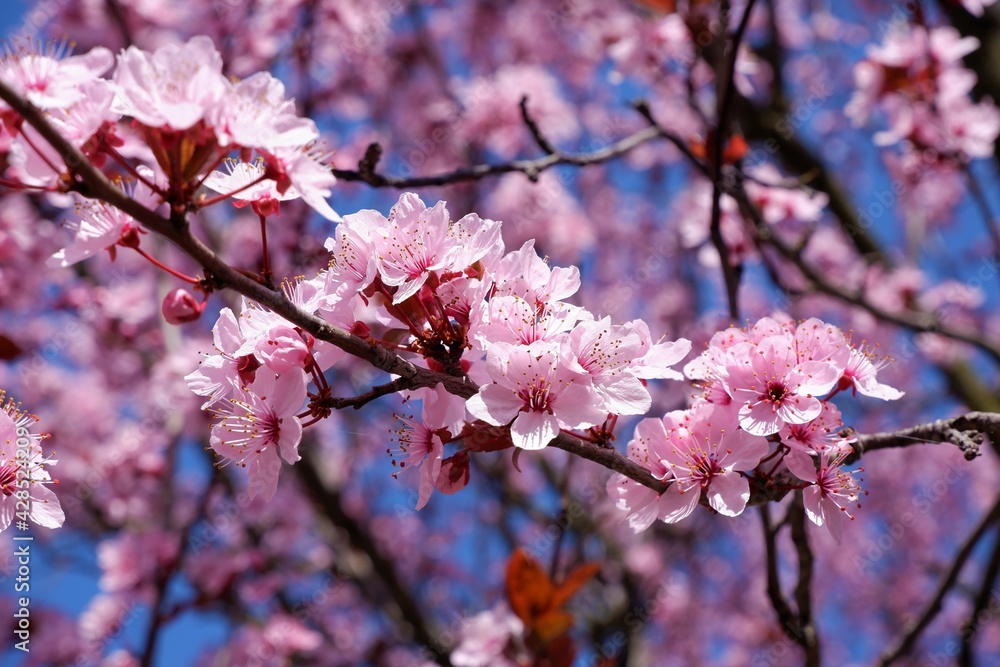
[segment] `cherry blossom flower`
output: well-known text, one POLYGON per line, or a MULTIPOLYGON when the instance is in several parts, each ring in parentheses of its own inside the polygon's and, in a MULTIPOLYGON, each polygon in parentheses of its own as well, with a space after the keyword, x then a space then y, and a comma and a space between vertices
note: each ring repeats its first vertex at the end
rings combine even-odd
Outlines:
POLYGON ((741 429, 731 409, 709 404, 700 404, 685 412, 668 413, 662 420, 643 420, 646 426, 638 436, 646 440, 650 456, 658 456, 674 481, 660 499, 660 511, 664 521, 671 523, 679 521, 688 516, 698 503, 703 490, 710 506, 718 512, 727 516, 736 516, 742 513, 750 496, 748 480, 738 473, 753 469, 768 452, 767 440, 741 429))
POLYGON ((303 333, 299 330, 287 324, 279 324, 270 328, 265 335, 257 339, 254 351, 254 356, 263 363, 266 367, 279 374, 290 372, 294 369, 304 369, 311 355, 310 344, 313 340, 311 335, 303 333))
POLYGON ((580 286, 580 273, 578 267, 549 267, 548 263, 538 256, 534 248, 534 240, 528 240, 518 250, 506 254, 498 263, 493 275, 496 285, 497 294, 519 296, 530 303, 541 305, 565 299, 576 293, 580 286))
POLYGON ((589 314, 583 308, 560 302, 551 302, 540 308, 519 296, 504 295, 491 298, 485 308, 481 311, 483 316, 470 330, 471 335, 483 349, 488 349, 489 345, 499 342, 527 345, 537 341, 553 341, 558 339, 560 335, 570 333, 581 319, 590 319, 589 314))
MULTIPOLYGON (((109 70, 114 61, 114 56, 108 48, 97 47, 85 54, 65 57, 65 45, 60 43, 44 47, 34 42, 23 42, 0 60, 0 78, 12 86, 15 91, 36 106, 44 110, 65 109, 79 102, 86 96, 85 85, 95 80, 109 70)), ((7 103, 0 100, 0 110, 9 110, 7 103)))
POLYGON ((293 99, 287 99, 283 83, 267 72, 258 72, 234 84, 221 103, 210 110, 210 118, 222 146, 234 145, 251 148, 259 147, 268 150, 280 148, 294 148, 307 145, 319 138, 319 132, 313 120, 298 116, 293 99))
POLYGON ((822 403, 822 410, 819 416, 804 424, 787 424, 778 432, 782 442, 795 452, 806 455, 834 452, 845 449, 850 449, 849 439, 840 436, 839 431, 844 427, 839 409, 828 401, 822 403))
MULTIPOLYGON (((110 250, 113 258, 115 245, 138 245, 138 234, 143 233, 140 224, 133 218, 119 209, 101 201, 80 199, 77 204, 77 217, 66 224, 74 236, 70 244, 53 255, 47 262, 48 266, 65 268, 92 256, 105 249, 110 250)), ((144 183, 140 181, 131 186, 123 187, 132 199, 148 208, 155 209, 161 204, 158 196, 144 183)), ((141 166, 138 172, 149 180, 153 177, 153 171, 141 166)))
MULTIPOLYGON (((66 519, 56 494, 47 486, 54 482, 45 468, 58 462, 44 455, 40 443, 43 437, 28 430, 38 421, 34 416, 24 412, 11 400, 7 399, 0 407, 0 531, 7 529, 18 515, 22 515, 27 505, 27 518, 36 524, 50 529, 61 527, 66 519)), ((0 390, 0 402, 4 401, 5 393, 0 390)))
POLYGON ((732 357, 726 365, 725 388, 735 403, 741 405, 739 413, 741 427, 754 435, 764 436, 776 433, 786 424, 803 424, 819 416, 822 407, 818 397, 830 392, 836 385, 841 373, 834 364, 823 361, 799 361, 796 352, 796 340, 787 335, 766 336, 758 343, 743 343, 733 349, 732 357))
POLYGON ((890 360, 886 358, 877 358, 873 353, 856 348, 851 348, 849 361, 840 380, 840 387, 844 389, 852 387, 855 392, 868 396, 885 400, 899 400, 905 393, 888 385, 879 383, 877 379, 877 373, 887 365, 890 360))
POLYGON ((116 90, 117 110, 124 115, 132 117, 148 127, 187 130, 208 116, 230 91, 230 85, 222 73, 223 62, 210 37, 197 36, 180 45, 167 44, 150 53, 131 45, 120 54, 113 79, 116 90))
POLYGON ((399 465, 400 471, 395 476, 412 469, 419 469, 420 476, 416 509, 420 510, 426 505, 441 475, 444 449, 442 437, 464 421, 465 412, 464 403, 450 394, 440 384, 431 390, 422 390, 411 393, 411 398, 420 397, 422 404, 420 419, 404 415, 395 415, 403 424, 398 430, 393 431, 398 448, 388 450, 393 456, 393 466, 399 465))
POLYGON ((261 151, 265 162, 267 176, 275 181, 277 192, 283 195, 292 189, 294 194, 326 219, 337 222, 342 218, 332 209, 327 201, 331 194, 331 188, 337 182, 327 162, 328 156, 314 144, 288 147, 282 146, 261 151))
POLYGON ((607 412, 601 407, 603 402, 593 387, 583 383, 578 374, 559 363, 559 349, 551 344, 537 342, 527 346, 516 346, 498 343, 491 347, 487 356, 487 366, 492 383, 481 388, 479 393, 468 400, 467 408, 473 416, 496 426, 511 424, 511 436, 515 445, 524 449, 534 450, 543 448, 557 435, 560 428, 586 428, 601 422, 607 417, 607 412))
POLYGON ((424 284, 431 273, 437 271, 460 273, 490 253, 502 249, 499 224, 491 220, 484 220, 475 214, 470 214, 455 222, 451 222, 443 201, 428 209, 414 193, 404 193, 392 209, 388 218, 378 222, 372 234, 379 274, 386 285, 397 287, 392 303, 398 304, 413 296, 424 284))
POLYGON ((198 368, 184 378, 193 393, 209 398, 201 407, 205 410, 215 403, 231 395, 236 388, 253 382, 256 369, 260 367, 260 362, 252 356, 239 356, 238 352, 245 342, 245 338, 242 333, 239 320, 230 308, 223 308, 213 328, 214 345, 219 354, 207 355, 198 368))
MULTIPOLYGON (((500 604, 490 610, 481 612, 463 624, 460 641, 450 655, 451 663, 457 667, 517 667, 521 662, 516 659, 517 647, 523 644, 524 626, 520 619, 510 611, 505 604, 500 604)), ((525 652, 522 645, 519 652, 525 652)))
POLYGON ((299 460, 298 446, 302 436, 302 425, 296 414, 302 409, 306 396, 305 375, 301 372, 290 372, 277 376, 269 372, 258 372, 253 385, 236 392, 236 397, 224 400, 214 411, 220 419, 212 428, 210 447, 227 463, 231 461, 249 469, 250 486, 249 493, 252 498, 259 495, 268 501, 275 495, 282 457, 289 465, 299 460))
POLYGON ((625 325, 611 325, 610 316, 601 320, 582 322, 570 332, 568 349, 572 351, 569 367, 589 377, 595 390, 601 397, 607 412, 622 415, 633 415, 644 414, 651 406, 651 396, 641 381, 631 370, 631 362, 642 354, 642 339, 625 325))
POLYGON ((225 172, 218 170, 211 172, 204 180, 205 187, 221 194, 229 195, 235 200, 234 205, 239 208, 249 204, 266 200, 285 201, 297 198, 298 194, 291 188, 283 193, 278 192, 275 182, 264 177, 265 167, 262 161, 247 162, 227 160, 225 172))
MULTIPOLYGON (((648 529, 657 519, 664 520, 671 515, 673 509, 669 502, 662 502, 663 495, 619 473, 613 473, 606 483, 606 490, 616 508, 627 513, 625 519, 632 530, 637 533, 648 529)), ((628 458, 640 465, 658 479, 667 479, 670 475, 670 471, 658 456, 650 456, 650 440, 661 441, 664 434, 662 419, 649 418, 641 421, 637 426, 632 437, 627 446, 628 458)))
POLYGON ((803 492, 803 501, 807 516, 817 526, 826 526, 836 541, 840 544, 844 522, 855 518, 848 508, 853 505, 860 507, 859 499, 862 492, 860 486, 851 474, 843 470, 841 463, 849 452, 825 452, 820 455, 818 465, 809 457, 786 457, 785 461, 790 471, 797 477, 810 484, 803 492))

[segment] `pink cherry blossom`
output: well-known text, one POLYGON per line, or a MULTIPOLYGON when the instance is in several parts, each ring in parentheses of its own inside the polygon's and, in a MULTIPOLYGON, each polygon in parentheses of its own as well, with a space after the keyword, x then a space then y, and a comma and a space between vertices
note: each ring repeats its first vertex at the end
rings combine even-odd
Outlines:
POLYGON ((658 426, 651 421, 642 435, 647 441, 650 456, 658 456, 673 480, 660 502, 660 510, 664 515, 663 520, 669 523, 680 521, 691 513, 698 503, 703 490, 711 507, 725 516, 736 516, 742 513, 750 497, 749 484, 739 472, 752 470, 768 452, 767 440, 741 429, 733 412, 727 408, 703 403, 684 413, 668 413, 658 426))
POLYGON ((488 350, 487 365, 492 383, 481 388, 479 393, 468 400, 467 408, 473 416, 496 426, 511 424, 511 435, 515 445, 524 449, 534 450, 543 448, 557 435, 561 427, 572 428, 584 428, 596 425, 607 417, 607 411, 601 407, 603 402, 592 386, 582 381, 578 374, 559 363, 559 349, 548 343, 537 342, 527 346, 515 346, 498 342, 488 350))
POLYGON ((849 452, 825 452, 820 455, 818 466, 808 457, 787 457, 786 462, 791 472, 810 485, 802 491, 805 510, 810 520, 818 526, 826 526, 838 544, 841 540, 844 522, 854 519, 851 506, 861 507, 859 501, 862 490, 853 476, 841 467, 842 462, 849 452))
POLYGON ((599 321, 585 321, 577 325, 569 335, 570 367, 589 377, 595 390, 602 398, 607 412, 622 415, 633 415, 644 414, 651 406, 650 394, 638 377, 631 370, 631 362, 643 354, 642 341, 638 334, 623 325, 612 325, 609 316, 599 321))
POLYGON ((117 110, 124 115, 130 116, 149 127, 186 131, 208 116, 213 109, 222 102, 229 91, 229 84, 222 73, 222 60, 212 40, 205 36, 196 36, 181 45, 167 44, 150 53, 131 45, 119 57, 113 80, 116 88, 117 110))
MULTIPOLYGON (((112 249, 117 244, 138 243, 138 234, 142 232, 142 228, 134 218, 109 204, 95 200, 81 200, 77 204, 77 217, 67 222, 67 228, 74 234, 70 244, 53 255, 47 262, 48 266, 65 268, 94 255, 105 249, 112 249)), ((137 202, 154 209, 160 205, 159 197, 142 181, 124 188, 137 202)), ((152 171, 142 167, 139 173, 148 178, 152 177, 152 171)))
POLYGON ((277 376, 269 372, 258 372, 254 384, 236 392, 236 397, 224 400, 214 411, 220 420, 212 427, 210 446, 226 463, 231 461, 249 469, 250 484, 249 493, 251 497, 259 495, 269 501, 275 494, 281 465, 279 455, 290 464, 299 460, 298 446, 302 435, 302 425, 296 414, 301 411, 306 397, 305 377, 301 371, 293 371, 277 376))
POLYGON ((798 361, 795 340, 787 335, 766 336, 758 343, 744 343, 733 349, 734 357, 726 365, 725 388, 735 403, 739 406, 740 426, 752 434, 762 436, 776 433, 786 424, 803 424, 818 416, 822 408, 818 397, 828 393, 835 387, 841 372, 835 365, 824 361, 798 361))
POLYGON ((327 200, 336 181, 328 162, 328 155, 314 143, 300 146, 280 146, 261 151, 266 164, 268 177, 275 181, 277 192, 284 195, 290 191, 326 219, 339 222, 340 216, 330 206, 327 200))
POLYGON ((516 658, 516 647, 523 642, 524 625, 509 609, 506 605, 498 605, 492 609, 478 614, 464 623, 459 643, 450 654, 451 663, 456 667, 516 667, 521 663, 516 658))
POLYGON ((206 409, 218 401, 231 395, 234 389, 253 382, 254 373, 261 363, 252 356, 240 356, 238 352, 245 342, 238 319, 230 308, 223 308, 213 328, 214 345, 218 354, 207 355, 197 369, 184 378, 190 390, 200 396, 209 397, 201 409, 206 409))
MULTIPOLYGON (((56 460, 46 457, 41 448, 42 437, 28 430, 37 422, 35 417, 20 410, 12 400, 8 399, 0 407, 0 531, 6 530, 27 505, 27 518, 36 524, 46 528, 58 528, 65 522, 65 516, 58 498, 48 486, 54 482, 46 468, 56 464, 56 460)), ((0 391, 0 401, 4 400, 5 394, 0 391)))
POLYGON ((389 450, 393 456, 406 459, 399 461, 393 458, 393 465, 399 465, 400 473, 419 468, 420 476, 416 509, 420 510, 426 505, 441 475, 444 449, 441 433, 447 433, 463 421, 465 412, 463 402, 447 392, 441 384, 431 390, 423 390, 411 393, 411 398, 418 397, 422 402, 421 416, 418 420, 411 415, 395 415, 404 424, 394 432, 394 439, 398 444, 398 450, 389 450))
POLYGON ((286 324, 279 324, 270 328, 265 335, 257 339, 253 355, 268 368, 279 374, 287 373, 295 369, 304 369, 307 361, 310 357, 310 344, 312 337, 308 334, 304 335, 294 327, 286 324))
POLYGON ((434 271, 447 271, 459 273, 498 248, 500 225, 492 220, 483 220, 473 213, 455 222, 451 222, 443 201, 428 209, 414 193, 404 193, 385 220, 379 222, 372 235, 380 275, 384 284, 398 288, 393 297, 393 303, 398 304, 414 295, 434 271))
MULTIPOLYGON (((83 88, 87 83, 95 80, 107 71, 114 62, 113 54, 107 48, 97 47, 85 54, 65 57, 63 45, 44 48, 32 41, 18 44, 14 50, 0 60, 0 77, 34 105, 44 110, 65 109, 82 100, 86 94, 83 88)), ((0 110, 10 109, 5 102, 0 101, 0 110)))
POLYGON ((304 146, 318 139, 319 133, 314 121, 298 116, 293 99, 287 99, 284 84, 267 72, 258 72, 234 84, 220 103, 210 110, 211 121, 219 137, 220 145, 227 146, 231 144, 244 147, 271 150, 281 147, 292 148, 304 146))
POLYGON ((528 240, 518 250, 506 254, 499 262, 494 274, 498 294, 519 296, 530 303, 541 305, 566 299, 576 293, 580 286, 580 275, 578 267, 549 267, 548 263, 539 256, 534 248, 534 240, 528 240))
POLYGON ((839 409, 829 401, 822 403, 822 411, 815 419, 803 424, 787 424, 778 432, 782 442, 795 452, 808 455, 850 449, 849 440, 840 436, 839 432, 844 426, 839 409))
POLYGON ((871 352, 852 347, 848 363, 844 370, 840 383, 843 388, 852 387, 855 392, 868 396, 885 400, 899 400, 905 393, 888 385, 878 382, 876 374, 890 362, 885 358, 878 358, 871 352))

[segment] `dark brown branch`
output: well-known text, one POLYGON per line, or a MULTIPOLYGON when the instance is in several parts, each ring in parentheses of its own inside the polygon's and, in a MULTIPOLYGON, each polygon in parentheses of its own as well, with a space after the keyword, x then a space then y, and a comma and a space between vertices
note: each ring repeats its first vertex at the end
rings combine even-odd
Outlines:
POLYGON ((775 527, 772 522, 769 505, 765 504, 760 506, 760 514, 765 545, 766 559, 767 594, 772 606, 776 613, 782 630, 787 637, 808 651, 799 620, 781 591, 776 540, 777 533, 781 525, 775 527))
POLYGON ((337 410, 349 408, 359 409, 370 402, 380 397, 404 391, 413 388, 413 380, 400 377, 393 380, 385 384, 376 386, 364 393, 354 397, 346 398, 330 398, 329 401, 330 406, 337 410))
POLYGON ((711 180, 713 187, 710 226, 710 237, 719 255, 727 296, 730 316, 734 321, 739 319, 738 293, 742 267, 733 265, 729 257, 729 252, 721 231, 721 199, 723 192, 723 185, 721 179, 724 148, 729 136, 729 117, 732 107, 735 86, 734 81, 737 60, 742 39, 748 26, 755 0, 748 0, 744 13, 731 42, 731 50, 725 69, 722 74, 720 100, 717 113, 717 125, 713 143, 713 159, 711 165, 711 180))
POLYGON ((544 136, 536 122, 531 116, 527 108, 528 97, 526 95, 521 98, 519 105, 523 121, 531 133, 533 138, 540 149, 547 155, 559 154, 559 150, 544 136))
POLYGON ((988 614, 986 622, 980 615, 989 608, 994 596, 993 590, 1000 575, 1000 530, 998 530, 989 561, 971 611, 967 620, 960 628, 960 635, 962 646, 957 662, 960 667, 974 667, 973 645, 976 637, 983 624, 992 620, 992 614, 988 614))
POLYGON ((1000 518, 1000 497, 998 497, 991 508, 983 517, 956 554, 951 566, 941 579, 936 590, 921 613, 905 627, 899 639, 884 652, 879 663, 880 667, 887 667, 911 651, 922 633, 929 625, 941 609, 944 598, 954 585, 963 566, 980 540, 992 524, 1000 518))
POLYGON ((449 647, 443 646, 437 634, 428 623, 428 613, 420 606, 398 574, 392 561, 384 555, 367 530, 353 517, 344 510, 339 492, 328 487, 322 479, 311 456, 307 454, 295 467, 298 477, 323 513, 328 517, 332 524, 345 532, 352 547, 366 555, 371 562, 373 571, 397 607, 400 615, 399 622, 406 624, 412 629, 413 639, 429 651, 433 660, 443 667, 450 667, 449 647))
POLYGON ((919 444, 951 443, 960 448, 969 461, 979 455, 984 435, 991 435, 1000 431, 1000 414, 985 412, 970 412, 960 416, 948 419, 943 419, 891 432, 886 432, 860 436, 853 446, 855 453, 844 462, 852 463, 865 454, 876 450, 911 446, 919 444))
POLYGON ((799 571, 795 594, 800 629, 802 633, 802 644, 806 653, 805 667, 820 667, 822 661, 818 632, 812 617, 812 583, 814 567, 814 558, 808 539, 805 513, 801 491, 795 491, 789 510, 789 520, 792 541, 796 549, 799 571))
POLYGON ((396 188, 400 189, 439 186, 478 180, 502 174, 519 172, 525 174, 529 179, 536 180, 543 171, 559 165, 583 166, 602 163, 620 157, 646 142, 663 137, 658 128, 649 127, 639 131, 605 148, 591 152, 577 154, 560 152, 532 160, 518 160, 497 164, 481 164, 435 175, 404 178, 357 170, 332 169, 333 174, 338 178, 345 181, 363 182, 375 188, 396 188))

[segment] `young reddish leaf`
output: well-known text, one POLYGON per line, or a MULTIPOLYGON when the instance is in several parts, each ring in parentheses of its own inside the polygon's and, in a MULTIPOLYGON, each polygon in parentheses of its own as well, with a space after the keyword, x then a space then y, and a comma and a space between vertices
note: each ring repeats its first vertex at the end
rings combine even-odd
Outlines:
POLYGON ((572 596, 590 580, 600 569, 599 563, 586 563, 575 568, 569 573, 564 581, 556 587, 552 603, 552 607, 560 607, 566 604, 572 596))
POLYGON ((512 555, 508 563, 506 578, 507 597, 513 612, 532 630, 535 618, 549 609, 554 590, 552 582, 536 560, 532 558, 522 549, 518 549, 512 555))

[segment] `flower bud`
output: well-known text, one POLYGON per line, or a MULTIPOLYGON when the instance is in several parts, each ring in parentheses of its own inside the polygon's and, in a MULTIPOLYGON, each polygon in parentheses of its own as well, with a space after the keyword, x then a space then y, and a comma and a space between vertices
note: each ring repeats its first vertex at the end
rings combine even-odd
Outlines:
POLYGON ((190 293, 183 289, 179 288, 168 293, 163 300, 161 308, 162 313, 167 322, 176 325, 198 320, 206 304, 198 302, 190 293))

